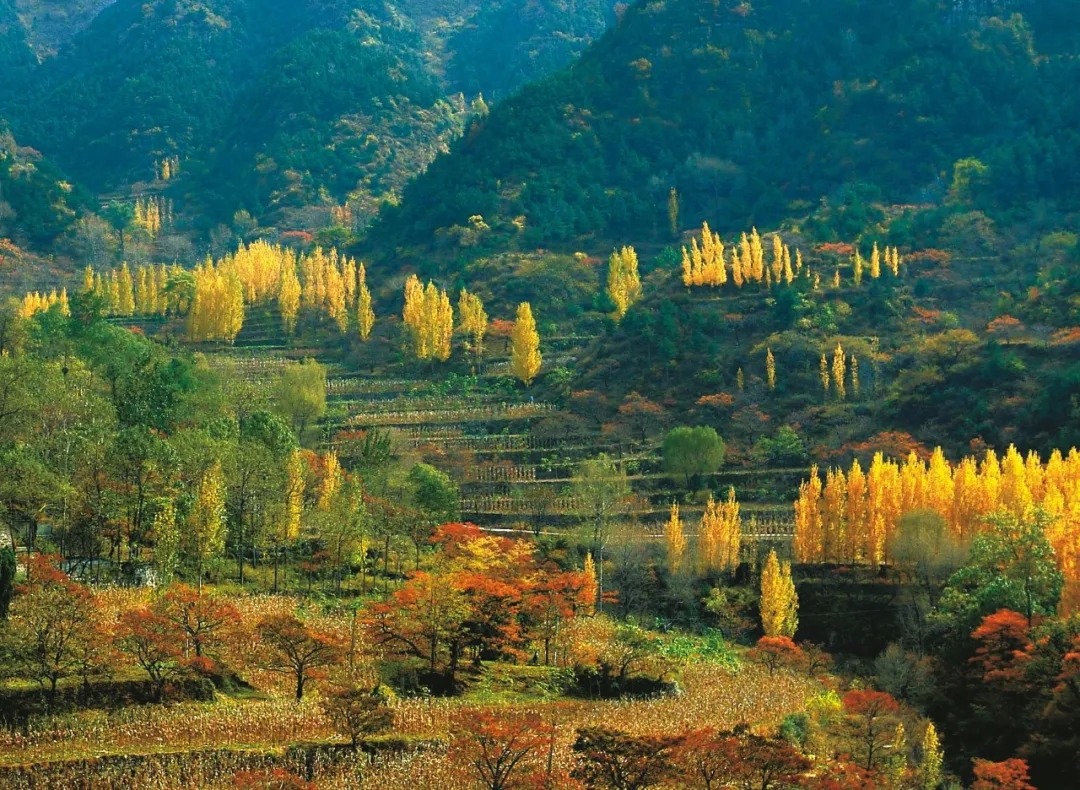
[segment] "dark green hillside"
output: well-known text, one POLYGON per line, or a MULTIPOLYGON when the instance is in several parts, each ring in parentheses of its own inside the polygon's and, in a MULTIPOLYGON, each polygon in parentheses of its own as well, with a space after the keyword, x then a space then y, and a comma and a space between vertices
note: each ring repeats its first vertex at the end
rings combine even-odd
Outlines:
POLYGON ((486 2, 463 28, 449 39, 448 46, 452 53, 447 71, 450 84, 468 95, 482 94, 488 100, 501 100, 522 86, 568 65, 595 39, 599 37, 614 18, 613 4, 604 0, 511 0, 506 2, 486 2))
POLYGON ((206 183, 209 191, 221 188, 241 197, 246 208, 259 216, 276 209, 316 204, 327 194, 340 204, 351 195, 367 214, 374 214, 378 201, 397 192, 462 128, 464 106, 443 101, 440 87, 423 63, 420 38, 410 27, 392 24, 395 18, 355 17, 347 30, 312 30, 276 52, 250 90, 245 91, 236 101, 233 117, 244 121, 234 124, 229 142, 223 147, 206 183))
POLYGON ((13 0, 0 0, 0 73, 7 75, 17 74, 19 70, 28 68, 32 65, 34 60, 32 51, 27 42, 25 29, 19 16, 13 0))
POLYGON ((75 219, 77 209, 86 205, 87 196, 67 184, 57 167, 32 148, 21 147, 7 129, 0 122, 0 239, 8 239, 19 246, 44 250, 71 227, 75 219))
MULTIPOLYGON (((737 6, 692 0, 639 3, 573 67, 503 103, 409 189, 400 210, 388 212, 373 237, 374 247, 428 245, 439 231, 481 214, 493 229, 488 241, 495 247, 517 237, 526 246, 541 246, 591 236, 664 240, 669 235, 665 206, 670 187, 679 189, 683 228, 707 218, 722 230, 770 224, 826 201, 881 199, 888 203, 925 203, 943 199, 956 160, 975 156, 988 166, 980 208, 1015 213, 1036 200, 1056 210, 1071 210, 1080 202, 1080 105, 1063 99, 1080 83, 1080 65, 1059 22, 1080 12, 1077 0, 1058 0, 1037 4, 1030 24, 1020 14, 1029 4, 974 4, 957 11, 955 4, 926 0, 865 4, 839 0, 774 0, 737 6)), ((860 231, 865 218, 854 213, 841 236, 860 231)))
POLYGON ((124 0, 105 10, 59 57, 49 60, 22 85, 11 86, 5 97, 18 133, 54 155, 79 178, 97 188, 152 178, 154 160, 175 155, 183 160, 218 143, 224 125, 230 121, 233 102, 242 86, 258 75, 272 54, 291 38, 319 25, 343 25, 346 18, 345 3, 298 2, 224 2, 196 3, 173 0, 146 4, 124 0))

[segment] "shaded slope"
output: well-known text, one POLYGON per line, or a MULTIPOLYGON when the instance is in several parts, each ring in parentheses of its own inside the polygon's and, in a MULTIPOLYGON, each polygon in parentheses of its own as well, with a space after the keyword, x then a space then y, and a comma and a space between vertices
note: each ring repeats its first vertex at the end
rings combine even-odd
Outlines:
POLYGON ((972 4, 964 13, 936 0, 907 0, 886 4, 856 4, 840 0, 774 0, 732 7, 696 0, 639 3, 574 66, 502 103, 407 191, 402 209, 388 212, 371 237, 374 250, 429 245, 437 232, 480 213, 492 227, 491 247, 512 241, 532 247, 567 242, 589 235, 667 238, 666 200, 671 186, 680 190, 684 228, 706 218, 723 230, 773 222, 806 209, 846 185, 861 183, 865 192, 895 203, 931 201, 943 197, 955 160, 975 156, 990 166, 987 202, 1005 208, 1041 199, 1072 207, 1080 200, 1080 178, 1074 163, 1080 153, 1080 105, 1066 99, 1080 81, 1080 65, 1073 55, 1039 51, 1041 34, 1059 49, 1071 40, 1052 33, 1054 20, 1080 6, 1075 0, 1054 0, 1040 5, 1033 30, 1015 11, 1028 4, 972 4), (989 18, 975 12, 1000 8, 1004 16, 989 18))

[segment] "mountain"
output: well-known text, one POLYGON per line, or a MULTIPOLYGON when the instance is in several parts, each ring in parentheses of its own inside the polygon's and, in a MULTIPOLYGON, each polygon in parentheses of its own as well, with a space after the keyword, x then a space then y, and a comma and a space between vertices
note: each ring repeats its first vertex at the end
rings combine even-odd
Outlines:
POLYGON ((58 49, 91 23, 95 16, 116 0, 11 0, 25 29, 28 43, 38 59, 43 60, 56 54, 58 49))
POLYGON ((13 0, 0 0, 0 71, 6 75, 18 76, 21 71, 30 68, 34 61, 34 57, 26 36, 26 30, 13 0))
MULTIPOLYGON (((669 239, 666 206, 671 188, 678 190, 682 226, 690 227, 705 219, 723 232, 803 216, 822 201, 879 200, 896 205, 942 200, 957 161, 972 157, 987 166, 979 208, 1015 212, 1037 201, 1070 212, 1080 203, 1080 103, 1068 100, 1080 79, 1076 28, 1063 22, 1080 14, 1078 0, 971 2, 906 0, 885 4, 832 0, 758 0, 739 4, 680 0, 651 1, 627 8, 618 24, 567 70, 524 89, 496 107, 406 191, 400 208, 387 211, 373 232, 370 249, 425 252, 451 228, 479 214, 490 228, 486 249, 581 244, 583 239, 669 239)), ((847 237, 860 226, 853 213, 850 227, 821 230, 847 237)))
POLYGON ((490 100, 501 100, 512 94, 522 86, 555 72, 573 62, 614 20, 614 7, 608 0, 508 0, 487 3, 448 39, 447 46, 451 54, 447 66, 447 78, 452 87, 469 95, 481 95, 490 100))
POLYGON ((13 78, 0 87, 0 117, 7 118, 18 135, 49 155, 78 181, 113 196, 159 187, 160 163, 168 159, 184 177, 169 186, 179 211, 198 216, 200 227, 210 218, 227 219, 238 207, 248 209, 265 224, 305 222, 305 207, 349 202, 356 227, 364 227, 384 200, 395 201, 407 183, 462 131, 467 113, 462 93, 510 93, 524 80, 566 65, 606 24, 598 1, 475 4, 466 0, 384 2, 380 0, 124 0, 77 3, 64 18, 56 4, 0 0, 1 62, 11 63, 13 78), (34 56, 58 48, 57 55, 39 60, 34 56))

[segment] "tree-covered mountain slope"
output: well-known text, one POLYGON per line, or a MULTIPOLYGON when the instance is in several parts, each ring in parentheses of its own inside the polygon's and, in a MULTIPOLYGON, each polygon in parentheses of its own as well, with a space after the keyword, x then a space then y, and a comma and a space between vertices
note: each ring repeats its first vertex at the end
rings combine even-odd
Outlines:
POLYGON ((11 66, 0 90, 0 116, 8 119, 21 139, 30 141, 91 189, 117 194, 159 179, 161 161, 172 160, 171 176, 186 176, 172 190, 180 211, 224 218, 245 207, 268 225, 284 220, 279 210, 348 202, 360 228, 385 200, 395 201, 406 183, 462 131, 467 103, 482 91, 507 94, 526 80, 562 67, 603 30, 606 20, 599 1, 479 4, 458 0, 436 4, 409 0, 398 5, 380 0, 154 0, 116 0, 76 34, 94 4, 71 6, 64 31, 72 37, 55 55, 38 61, 31 46, 45 53, 42 36, 59 45, 61 33, 42 34, 51 19, 60 25, 61 10, 19 0, 1 0, 0 11, 0 62, 11 66))
POLYGON ((989 210, 1016 211, 1035 202, 1070 211, 1080 202, 1080 104, 1070 98, 1080 80, 1075 31, 1061 22, 1080 14, 1078 1, 958 3, 922 0, 867 4, 838 0, 762 0, 737 4, 695 0, 649 0, 629 7, 616 27, 571 67, 502 103, 408 189, 400 209, 387 212, 373 236, 372 249, 425 247, 478 214, 491 229, 488 246, 546 246, 590 237, 670 239, 666 206, 672 187, 678 191, 683 227, 708 219, 722 230, 775 223, 853 191, 895 204, 932 202, 943 198, 954 162, 972 156, 988 166, 982 198, 989 210))
POLYGON ((91 23, 98 13, 116 0, 10 0, 17 11, 30 46, 38 58, 43 60, 56 54, 60 48, 91 23))

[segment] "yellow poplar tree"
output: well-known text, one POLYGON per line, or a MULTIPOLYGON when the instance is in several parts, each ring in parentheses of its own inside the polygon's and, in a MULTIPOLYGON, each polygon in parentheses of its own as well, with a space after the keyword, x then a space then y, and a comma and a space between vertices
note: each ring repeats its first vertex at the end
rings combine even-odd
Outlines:
POLYGON ((305 467, 300 451, 297 449, 292 451, 286 462, 286 480, 287 480, 283 536, 288 542, 299 538, 305 486, 305 467))
POLYGON ((839 341, 833 353, 832 368, 832 377, 836 390, 838 398, 842 401, 846 399, 846 355, 839 341))
POLYGON ((853 269, 854 281, 857 286, 861 285, 864 271, 864 261, 859 250, 856 249, 853 260, 853 269))
POLYGON ((357 326, 362 340, 367 341, 370 337, 375 321, 375 315, 373 309, 372 297, 366 281, 366 269, 362 262, 358 270, 357 315, 357 326))
POLYGON ((296 273, 295 263, 291 258, 287 258, 282 264, 280 280, 280 290, 278 296, 278 306, 284 329, 287 334, 292 334, 295 330, 300 305, 301 293, 301 285, 296 273))
POLYGON ((488 326, 488 318, 482 300, 475 294, 470 293, 464 288, 460 291, 458 307, 459 321, 459 327, 470 339, 472 347, 478 361, 482 358, 483 342, 488 326))
POLYGON ((766 362, 766 368, 768 387, 771 390, 775 390, 776 386, 776 365, 774 356, 770 348, 767 349, 766 362))
POLYGON ((922 741, 922 757, 917 774, 918 790, 935 790, 940 785, 942 778, 942 769, 944 756, 940 747, 940 743, 935 726, 932 722, 928 722, 922 741))
POLYGON ((830 386, 830 377, 828 361, 825 353, 822 353, 819 364, 819 374, 823 389, 825 398, 827 399, 830 386))
POLYGON ((771 550, 761 575, 760 613, 762 623, 766 636, 779 636, 794 637, 798 623, 798 600, 791 574, 790 563, 778 561, 775 550, 771 550))
POLYGON ((878 279, 881 275, 881 255, 877 244, 875 241, 872 251, 870 265, 870 275, 872 279, 878 279))
POLYGON ((542 362, 542 357, 539 347, 539 337, 530 304, 525 301, 518 306, 514 327, 511 336, 512 350, 511 368, 515 376, 527 386, 531 384, 540 370, 542 362))
POLYGON ((123 316, 132 316, 135 312, 135 300, 134 287, 132 275, 128 266, 125 262, 122 266, 116 279, 118 291, 118 297, 117 314, 123 316))
POLYGON ((596 567, 591 552, 587 552, 585 556, 583 571, 585 578, 582 591, 582 599, 588 601, 586 614, 592 614, 596 608, 598 597, 599 588, 596 567))
POLYGON ((91 293, 95 291, 95 274, 92 265, 87 265, 84 270, 83 288, 81 293, 86 294, 91 293))
POLYGON ((809 480, 801 483, 798 497, 795 503, 795 528, 793 542, 794 555, 797 562, 804 563, 815 563, 823 561, 823 548, 824 540, 823 531, 824 521, 821 507, 822 485, 816 464, 811 469, 809 480))
POLYGON ((218 556, 224 551, 226 534, 225 485, 221 463, 217 460, 202 476, 197 487, 196 499, 189 516, 188 535, 191 553, 195 559, 197 567, 198 588, 201 590, 204 566, 206 562, 218 556))
POLYGON ((346 333, 348 326, 348 319, 347 298, 343 276, 335 262, 331 259, 326 267, 324 276, 326 308, 328 314, 338 327, 339 332, 346 333))
POLYGON ((673 503, 671 507, 670 516, 665 525, 664 531, 667 548, 668 568, 672 575, 678 574, 684 561, 687 544, 682 521, 680 517, 678 504, 673 503))
POLYGON ((607 293, 615 307, 614 316, 616 321, 620 321, 627 311, 641 296, 641 285, 638 270, 638 257, 633 247, 625 246, 620 250, 615 250, 610 257, 607 284, 607 293))

